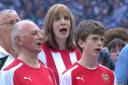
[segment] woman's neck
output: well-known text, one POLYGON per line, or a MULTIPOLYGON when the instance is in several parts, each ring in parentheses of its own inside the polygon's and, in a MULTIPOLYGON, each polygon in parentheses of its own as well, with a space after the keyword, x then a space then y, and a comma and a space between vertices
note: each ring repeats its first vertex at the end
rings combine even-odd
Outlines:
POLYGON ((67 49, 66 42, 66 40, 57 40, 58 46, 59 44, 59 49, 62 50, 63 50, 67 49))

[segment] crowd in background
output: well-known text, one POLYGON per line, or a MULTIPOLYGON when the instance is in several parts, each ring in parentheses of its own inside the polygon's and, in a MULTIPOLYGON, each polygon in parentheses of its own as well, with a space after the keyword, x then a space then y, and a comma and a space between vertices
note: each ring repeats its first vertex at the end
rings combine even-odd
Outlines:
POLYGON ((100 21, 108 28, 113 28, 119 26, 126 28, 128 27, 128 1, 126 0, 0 0, 0 10, 9 8, 14 9, 16 10, 21 18, 22 19, 30 19, 37 23, 39 27, 43 28, 43 26, 44 18, 50 6, 51 6, 56 3, 60 3, 65 4, 70 8, 74 15, 76 19, 76 24, 77 24, 81 21, 85 19, 92 19, 100 21))

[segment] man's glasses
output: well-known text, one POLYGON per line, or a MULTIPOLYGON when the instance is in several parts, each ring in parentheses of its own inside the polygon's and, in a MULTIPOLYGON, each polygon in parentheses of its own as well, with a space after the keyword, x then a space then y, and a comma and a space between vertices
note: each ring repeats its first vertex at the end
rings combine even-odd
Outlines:
POLYGON ((14 19, 16 20, 13 19, 11 20, 7 21, 9 22, 0 23, 0 25, 10 25, 15 24, 15 23, 20 21, 20 19, 14 19))

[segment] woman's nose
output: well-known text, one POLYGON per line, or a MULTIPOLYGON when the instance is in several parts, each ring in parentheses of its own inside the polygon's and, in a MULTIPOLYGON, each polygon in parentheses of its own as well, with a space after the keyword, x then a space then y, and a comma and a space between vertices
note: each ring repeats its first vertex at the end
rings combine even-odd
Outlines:
POLYGON ((65 25, 65 19, 63 18, 61 18, 61 24, 64 25, 65 25))

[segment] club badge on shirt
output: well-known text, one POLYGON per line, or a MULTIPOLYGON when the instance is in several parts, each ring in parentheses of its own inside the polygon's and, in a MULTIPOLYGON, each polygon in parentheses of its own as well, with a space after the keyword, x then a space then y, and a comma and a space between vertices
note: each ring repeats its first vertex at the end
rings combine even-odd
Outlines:
POLYGON ((109 75, 107 74, 101 74, 103 80, 108 81, 109 79, 109 75))

